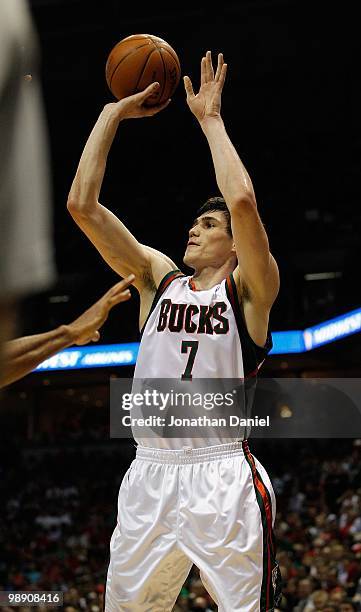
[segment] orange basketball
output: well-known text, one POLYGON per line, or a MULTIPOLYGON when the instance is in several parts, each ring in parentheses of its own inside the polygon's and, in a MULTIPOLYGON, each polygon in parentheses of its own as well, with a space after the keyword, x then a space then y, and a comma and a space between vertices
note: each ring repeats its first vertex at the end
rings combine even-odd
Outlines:
POLYGON ((156 36, 145 34, 135 34, 123 39, 112 48, 106 63, 106 81, 115 98, 120 99, 144 90, 147 86, 156 81, 160 84, 159 90, 149 98, 146 103, 149 106, 160 104, 168 100, 173 94, 180 81, 181 71, 179 59, 173 48, 164 40, 156 36))

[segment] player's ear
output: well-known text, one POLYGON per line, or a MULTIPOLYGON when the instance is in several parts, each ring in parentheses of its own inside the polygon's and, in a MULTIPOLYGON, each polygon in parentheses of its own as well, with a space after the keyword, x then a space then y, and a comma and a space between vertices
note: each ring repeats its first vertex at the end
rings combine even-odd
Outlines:
POLYGON ((236 253, 236 246, 234 242, 233 241, 232 248, 233 249, 231 249, 233 253, 236 253))

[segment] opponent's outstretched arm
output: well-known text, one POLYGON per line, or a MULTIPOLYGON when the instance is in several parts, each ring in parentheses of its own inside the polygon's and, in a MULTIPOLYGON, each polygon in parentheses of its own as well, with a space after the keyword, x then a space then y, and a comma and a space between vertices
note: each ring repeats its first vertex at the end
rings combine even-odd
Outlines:
POLYGON ((59 351, 69 347, 74 344, 82 345, 92 341, 98 341, 100 337, 99 330, 107 319, 110 310, 116 305, 129 299, 131 295, 128 288, 135 276, 131 275, 129 277, 113 286, 99 300, 72 322, 45 333, 18 338, 5 343, 2 347, 2 356, 3 362, 0 374, 0 388, 15 381, 29 373, 43 361, 53 356, 59 351))
POLYGON ((67 207, 74 220, 101 254, 104 260, 119 274, 124 277, 132 272, 135 276, 134 284, 140 291, 148 282, 154 282, 156 286, 164 275, 170 270, 166 260, 143 247, 116 216, 99 202, 99 196, 104 175, 109 151, 120 123, 123 119, 145 117, 154 115, 167 106, 168 102, 155 107, 144 107, 145 100, 152 95, 159 84, 154 83, 142 92, 123 99, 118 102, 107 104, 101 113, 86 143, 68 198, 67 207))
POLYGON ((238 264, 242 283, 246 288, 247 293, 253 301, 271 306, 277 295, 279 287, 279 278, 277 265, 269 250, 269 245, 267 235, 258 213, 254 189, 250 178, 226 131, 221 115, 221 96, 226 76, 227 66, 224 62, 222 53, 218 55, 218 63, 215 75, 212 63, 211 53, 209 50, 201 63, 201 83, 199 91, 195 96, 190 78, 186 75, 184 81, 188 105, 198 121, 207 139, 211 152, 218 186, 225 200, 231 215, 231 222, 238 260, 238 264))

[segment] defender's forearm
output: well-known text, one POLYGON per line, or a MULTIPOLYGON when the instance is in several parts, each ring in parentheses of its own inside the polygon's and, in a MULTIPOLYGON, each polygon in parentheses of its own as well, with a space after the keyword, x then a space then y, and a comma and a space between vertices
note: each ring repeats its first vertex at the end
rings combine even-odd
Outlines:
POLYGON ((227 133, 223 122, 221 118, 208 118, 201 126, 206 137, 211 151, 218 186, 226 202, 229 207, 239 204, 240 201, 249 200, 255 202, 255 195, 251 179, 229 137, 227 133))
POLYGON ((42 361, 53 356, 59 351, 69 347, 75 342, 69 326, 64 325, 54 330, 40 334, 19 338, 5 343, 2 348, 3 366, 0 375, 0 387, 8 385, 29 373, 39 365, 42 361))
POLYGON ((105 171, 108 154, 116 133, 120 120, 119 116, 111 112, 106 106, 99 117, 88 139, 82 154, 78 167, 68 198, 68 208, 81 212, 97 204, 105 171))

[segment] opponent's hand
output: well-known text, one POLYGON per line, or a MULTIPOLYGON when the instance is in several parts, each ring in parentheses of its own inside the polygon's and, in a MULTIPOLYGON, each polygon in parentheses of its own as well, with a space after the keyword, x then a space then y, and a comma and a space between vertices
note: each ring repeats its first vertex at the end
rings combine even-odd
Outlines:
POLYGON ((184 76, 184 84, 187 97, 187 102, 190 109, 200 123, 210 117, 220 118, 221 102, 221 96, 226 76, 227 68, 227 64, 224 63, 223 54, 218 54, 218 63, 215 75, 212 62, 211 51, 207 51, 206 56, 202 58, 201 65, 201 84, 197 96, 194 92, 191 80, 188 76, 184 76))
POLYGON ((150 117, 158 113, 162 110, 167 107, 170 102, 170 99, 163 103, 153 106, 146 106, 144 103, 157 93, 160 86, 158 82, 150 84, 145 90, 142 91, 122 99, 115 103, 111 103, 106 105, 105 109, 108 109, 113 115, 113 113, 117 116, 119 120, 134 118, 150 117))
POLYGON ((111 309, 116 305, 129 299, 131 294, 128 288, 133 281, 135 277, 132 273, 128 277, 116 284, 110 289, 94 304, 74 321, 66 326, 69 332, 74 344, 81 345, 85 344, 91 341, 97 342, 100 337, 99 330, 106 320, 111 309))

